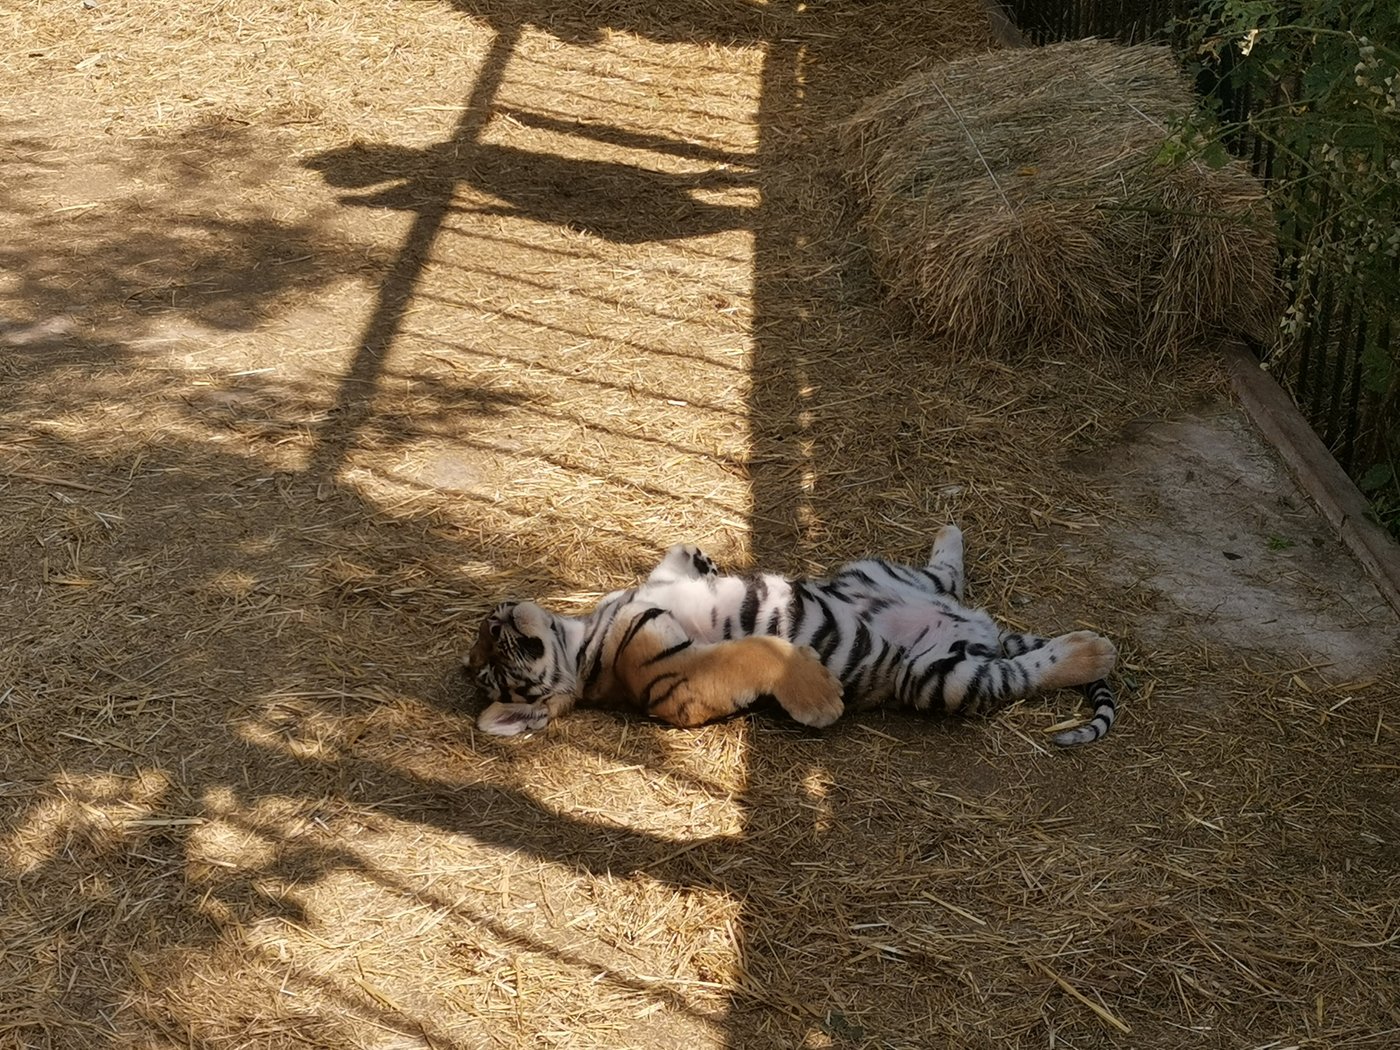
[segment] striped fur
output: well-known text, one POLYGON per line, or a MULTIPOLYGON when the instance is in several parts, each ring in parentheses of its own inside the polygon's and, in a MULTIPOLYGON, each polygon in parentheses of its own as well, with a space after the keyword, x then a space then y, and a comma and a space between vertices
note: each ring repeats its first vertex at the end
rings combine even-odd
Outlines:
POLYGON ((531 603, 506 603, 489 615, 466 662, 488 688, 494 700, 478 719, 479 728, 495 735, 511 735, 541 728, 580 701, 621 701, 674 725, 694 726, 735 713, 763 696, 772 696, 797 722, 818 727, 832 724, 842 713, 841 686, 812 650, 777 637, 757 636, 710 643, 689 638, 669 612, 654 604, 628 600, 631 591, 609 596, 590 617, 575 619, 553 616, 531 603))
MULTIPOLYGON (((762 661, 752 687, 729 671, 753 654, 727 647, 762 637, 792 644, 788 660, 817 660, 839 681, 846 708, 863 709, 884 705, 961 714, 984 713, 1015 700, 1060 687, 1082 687, 1095 712, 1091 722, 1053 737, 1062 747, 1089 743, 1107 733, 1115 717, 1114 697, 1105 680, 1117 657, 1110 641, 1086 630, 1051 638, 1001 631, 986 612, 963 606, 964 576, 961 531, 949 526, 941 530, 926 565, 915 568, 873 559, 849 563, 825 579, 789 579, 771 574, 721 576, 708 556, 693 546, 674 546, 640 587, 608 595, 587 617, 557 617, 529 603, 503 605, 488 617, 469 663, 492 693, 491 721, 537 728, 577 703, 623 698, 655 715, 655 687, 634 665, 635 659, 652 660, 657 672, 674 673, 667 661, 704 654, 725 672, 698 667, 724 684, 700 692, 729 695, 729 703, 693 703, 685 714, 693 725, 701 710, 726 714, 770 690, 762 661), (638 636, 643 644, 628 655, 638 636)), ((784 707, 805 724, 828 725, 831 705, 816 704, 822 715, 812 718, 803 698, 778 696, 784 707)))

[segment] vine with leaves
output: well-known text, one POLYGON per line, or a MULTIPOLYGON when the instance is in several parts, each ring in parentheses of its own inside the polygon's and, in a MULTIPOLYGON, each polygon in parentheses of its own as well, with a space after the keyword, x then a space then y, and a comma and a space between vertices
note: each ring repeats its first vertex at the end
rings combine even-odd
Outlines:
POLYGON ((1279 220, 1286 302, 1275 343, 1265 360, 1279 372, 1295 375, 1311 348, 1341 339, 1360 361, 1343 383, 1339 365, 1330 398, 1365 408, 1365 431, 1355 450, 1353 473, 1382 523, 1400 537, 1400 3, 1395 0, 1204 0, 1176 25, 1176 37, 1215 107, 1184 126, 1173 147, 1223 164, 1226 147, 1251 157, 1265 173, 1279 220))

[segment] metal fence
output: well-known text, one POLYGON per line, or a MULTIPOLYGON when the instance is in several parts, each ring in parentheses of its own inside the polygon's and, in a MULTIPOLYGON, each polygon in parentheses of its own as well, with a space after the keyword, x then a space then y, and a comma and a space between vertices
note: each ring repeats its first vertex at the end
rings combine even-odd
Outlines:
POLYGON ((1129 43, 1165 39, 1171 22, 1187 5, 1186 0, 1010 0, 1003 4, 1017 28, 1035 45, 1094 36, 1129 43))
MULTIPOLYGON (((1395 455, 1396 423, 1386 417, 1397 410, 1395 391, 1367 389, 1365 360, 1400 361, 1394 341, 1399 327, 1396 301, 1335 267, 1301 267, 1310 245, 1336 244, 1334 257, 1367 251, 1364 244, 1335 243, 1346 236, 1329 210, 1327 179, 1312 177, 1320 171, 1314 154, 1284 159, 1267 140, 1249 130, 1250 115, 1280 105, 1284 85, 1233 75, 1234 50, 1224 49, 1223 62, 1198 73, 1197 86, 1217 101, 1221 122, 1232 130, 1226 137, 1227 148, 1250 163, 1256 175, 1274 190, 1281 214, 1290 217, 1280 222, 1280 276, 1303 293, 1293 299, 1302 306, 1275 346, 1256 348, 1343 468, 1355 478, 1395 455)), ((1005 0, 1004 6, 1016 27, 1036 44, 1095 36, 1131 43, 1150 41, 1181 44, 1185 38, 1173 22, 1200 11, 1198 0, 1005 0)), ((1400 506, 1400 477, 1390 482, 1390 501, 1400 506)), ((1305 75, 1300 67, 1283 80, 1305 75)))

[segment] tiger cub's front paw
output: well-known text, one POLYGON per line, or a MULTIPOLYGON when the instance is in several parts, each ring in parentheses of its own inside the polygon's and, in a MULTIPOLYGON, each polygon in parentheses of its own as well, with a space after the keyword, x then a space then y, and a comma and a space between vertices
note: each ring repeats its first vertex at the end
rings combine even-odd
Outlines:
POLYGON ((497 736, 512 736, 542 730, 547 726, 551 715, 547 703, 511 703, 493 702, 478 715, 477 728, 487 734, 497 736))
POLYGON ((842 715, 844 708, 841 683, 824 665, 815 650, 807 646, 795 646, 782 675, 773 691, 775 697, 786 712, 801 724, 819 728, 831 725, 842 715))

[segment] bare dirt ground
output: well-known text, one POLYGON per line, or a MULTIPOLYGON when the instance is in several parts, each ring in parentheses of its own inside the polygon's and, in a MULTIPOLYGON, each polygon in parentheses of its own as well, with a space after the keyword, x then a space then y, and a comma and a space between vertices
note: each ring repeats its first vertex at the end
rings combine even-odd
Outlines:
POLYGON ((856 239, 827 128, 921 61, 991 46, 979 3, 543 3, 538 0, 227 0, 209 5, 11 0, 0 19, 0 1048, 222 1048, 730 1047, 1388 1047, 1400 1040, 1400 764, 1396 624, 1227 404, 1213 356, 1188 352, 1172 363, 1084 361, 1043 346, 1017 364, 942 354, 881 302, 856 239), (1047 631, 1094 625, 1122 643, 1123 720, 1097 748, 1051 754, 1042 735, 1073 703, 1033 703, 971 725, 865 715, 820 735, 760 717, 683 733, 605 713, 584 713, 531 740, 498 742, 473 733, 477 697, 453 666, 481 614, 501 597, 529 595, 571 610, 636 577, 669 542, 698 540, 730 565, 815 570, 869 551, 916 558, 947 519, 968 531, 975 596, 1007 620, 1047 631))

